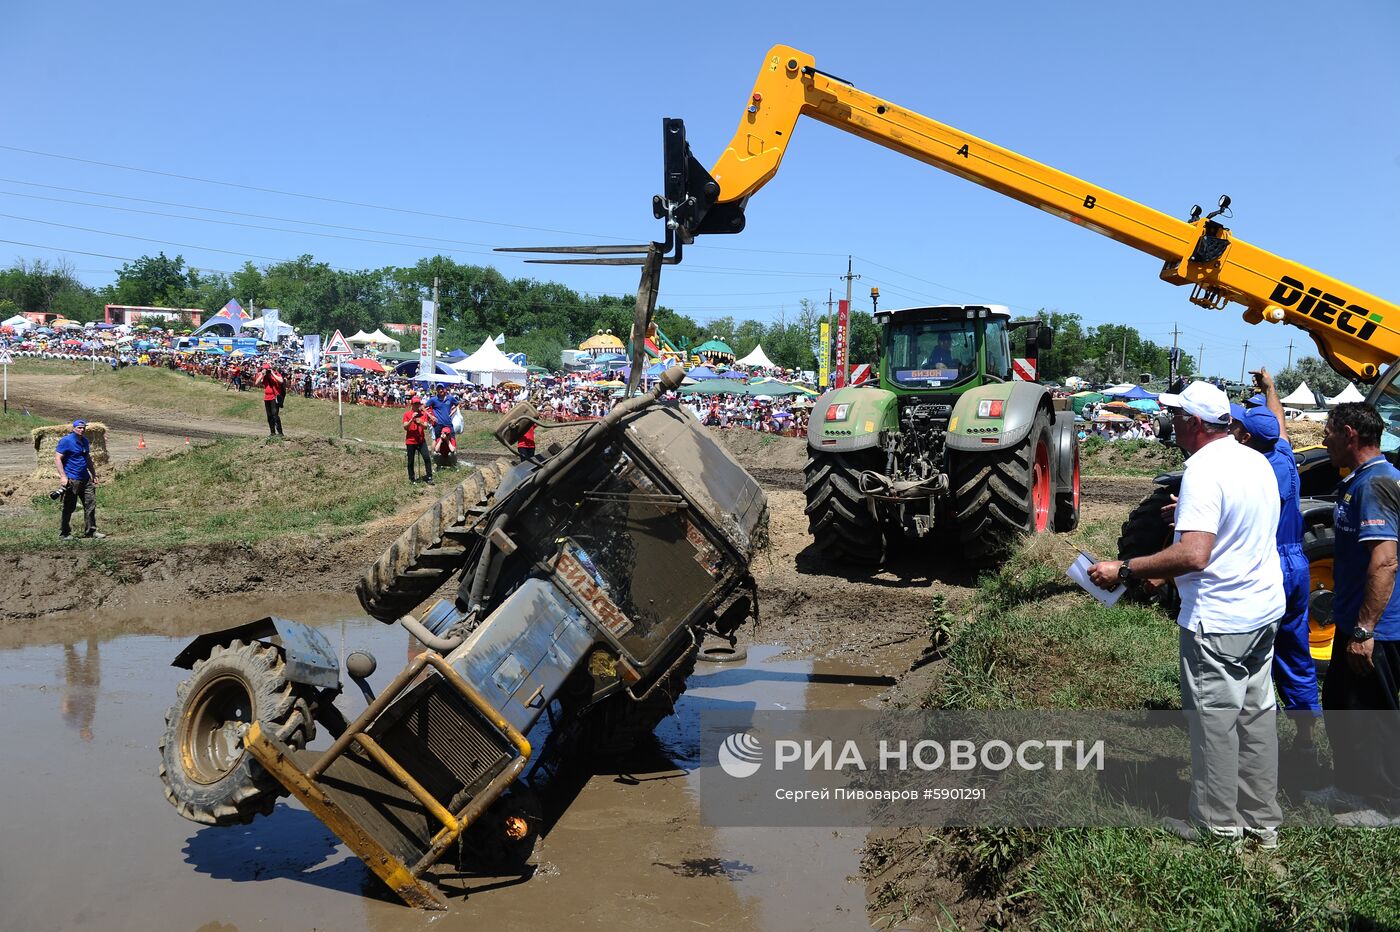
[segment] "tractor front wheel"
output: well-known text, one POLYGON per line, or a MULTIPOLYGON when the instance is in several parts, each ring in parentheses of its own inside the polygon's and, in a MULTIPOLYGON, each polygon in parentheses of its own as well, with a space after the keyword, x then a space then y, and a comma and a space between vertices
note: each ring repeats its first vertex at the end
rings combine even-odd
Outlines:
POLYGON ((975 565, 986 565, 1005 556, 1021 535, 1049 532, 1054 526, 1054 490, 1051 466, 1051 439, 1048 415, 1042 410, 1037 415, 1026 438, 1014 446, 984 452, 957 451, 951 456, 953 497, 958 516, 958 531, 965 558, 975 565))
POLYGON ((287 678, 282 651, 269 643, 234 641, 194 664, 191 677, 177 687, 177 702, 167 711, 165 732, 160 742, 161 774, 166 796, 184 818, 210 825, 246 824, 258 815, 268 814, 287 791, 246 752, 242 738, 254 720, 293 749, 302 749, 314 736, 315 693, 311 688, 294 684, 287 678))
POLYGON ((884 455, 875 449, 846 454, 811 451, 805 469, 804 493, 810 533, 825 558, 840 563, 870 565, 880 564, 885 552, 885 534, 880 522, 870 509, 866 497, 859 489, 859 474, 868 470, 883 471, 884 455))

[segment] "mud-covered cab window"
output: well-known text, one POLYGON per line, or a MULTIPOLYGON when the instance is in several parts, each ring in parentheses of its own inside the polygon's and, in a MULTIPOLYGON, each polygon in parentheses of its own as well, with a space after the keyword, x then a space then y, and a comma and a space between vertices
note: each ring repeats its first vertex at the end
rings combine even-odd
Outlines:
POLYGON ((1381 418, 1383 425, 1380 441, 1380 449, 1393 463, 1400 460, 1400 383, 1400 376, 1390 380, 1376 401, 1376 409, 1381 418))
POLYGON ((891 323, 887 341, 889 352, 887 365, 890 378, 899 385, 912 388, 931 388, 952 385, 973 377, 977 371, 977 349, 974 329, 970 320, 956 319, 891 323))
POLYGON ((992 318, 987 320, 985 330, 987 374, 1009 379, 1011 375, 1011 361, 1009 356, 1008 337, 1006 322, 1000 319, 992 318))

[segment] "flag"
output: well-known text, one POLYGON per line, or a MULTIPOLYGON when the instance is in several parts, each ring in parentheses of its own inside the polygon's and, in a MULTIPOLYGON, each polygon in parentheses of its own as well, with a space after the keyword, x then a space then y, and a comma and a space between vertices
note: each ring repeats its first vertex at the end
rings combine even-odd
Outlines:
POLYGON ((493 343, 498 346, 502 346, 505 341, 504 333, 500 333, 494 338, 493 343))

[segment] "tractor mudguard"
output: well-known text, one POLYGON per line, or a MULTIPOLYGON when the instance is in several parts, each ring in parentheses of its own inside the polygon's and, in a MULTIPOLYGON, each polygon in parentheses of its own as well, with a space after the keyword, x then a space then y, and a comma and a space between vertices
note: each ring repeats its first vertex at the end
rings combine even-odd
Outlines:
POLYGON ((879 447, 879 433, 886 429, 898 429, 898 399, 893 392, 865 385, 830 390, 817 399, 813 408, 808 432, 809 448, 814 451, 830 453, 844 453, 879 447), (844 419, 827 421, 826 414, 831 405, 849 405, 844 419))
POLYGON ((219 631, 201 635, 189 644, 172 662, 172 666, 191 670, 196 662, 207 657, 216 646, 226 645, 235 640, 250 641, 278 637, 285 658, 287 679, 294 683, 320 688, 340 689, 339 660, 328 639, 317 629, 302 623, 269 615, 262 619, 219 631))
POLYGON ((947 434, 947 447, 952 450, 967 451, 985 451, 1014 446, 1027 437, 1041 407, 1048 407, 1047 392, 1043 385, 1026 382, 1000 382, 978 386, 963 393, 954 406, 947 434), (979 403, 985 400, 1003 401, 1002 417, 978 417, 979 403))
POLYGON ((1054 464, 1053 474, 1056 479, 1057 492, 1073 492, 1073 476, 1076 448, 1078 444, 1077 433, 1074 424, 1075 415, 1071 410, 1056 412, 1052 426, 1052 460, 1054 464))

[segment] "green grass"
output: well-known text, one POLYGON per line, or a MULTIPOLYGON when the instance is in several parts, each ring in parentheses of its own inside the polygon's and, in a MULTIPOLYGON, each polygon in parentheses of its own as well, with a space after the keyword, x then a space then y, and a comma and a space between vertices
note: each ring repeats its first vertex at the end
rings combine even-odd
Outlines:
MULTIPOLYGON (((883 864, 895 856, 907 867, 879 889, 872 907, 888 918, 918 914, 938 925, 952 921, 919 885, 934 874, 956 880, 969 897, 980 899, 988 923, 1042 929, 1379 929, 1400 927, 1400 832, 1284 826, 1282 847, 1276 853, 1189 844, 1154 829, 1111 828, 1043 830, 986 827, 942 830, 867 851, 867 858, 883 864)), ((1115 527, 1084 526, 1069 541, 1044 538, 1026 544, 1002 569, 981 579, 973 616, 954 624, 943 673, 921 704, 927 708, 1018 709, 1178 709, 1176 625, 1156 608, 1124 603, 1108 608, 1077 590, 1062 574, 1076 546, 1109 554, 1115 527)))
POLYGON ((33 429, 55 423, 51 420, 24 414, 22 410, 12 405, 8 412, 0 412, 0 441, 28 440, 33 429))
MULTIPOLYGON (((122 470, 98 489, 99 526, 110 536, 101 546, 110 548, 141 547, 163 549, 223 543, 251 546, 277 538, 300 537, 334 538, 376 518, 391 514, 408 501, 432 495, 428 488, 407 485, 401 454, 367 445, 325 440, 296 439, 292 440, 224 440, 165 457, 150 457, 122 470)), ((57 505, 42 495, 33 499, 31 509, 0 523, 0 552, 56 548, 57 505)))
POLYGON ((1084 475, 1115 477, 1151 476, 1181 468, 1185 460, 1180 448, 1166 446, 1155 440, 1122 440, 1110 442, 1092 435, 1080 446, 1081 468, 1084 475))
MULTIPOLYGON (((161 368, 131 367, 114 372, 100 367, 96 373, 76 364, 27 360, 25 368, 14 373, 67 374, 79 377, 65 391, 65 397, 162 410, 188 416, 193 424, 202 418, 242 421, 261 427, 266 425, 261 388, 237 392, 209 378, 161 368)), ((402 409, 353 405, 344 403, 344 437, 402 446, 402 409)), ((281 415, 285 431, 333 438, 339 435, 340 425, 336 399, 308 399, 290 392, 281 415)), ((465 429, 458 445, 476 449, 496 445, 491 433, 500 416, 486 413, 464 413, 465 429)))

